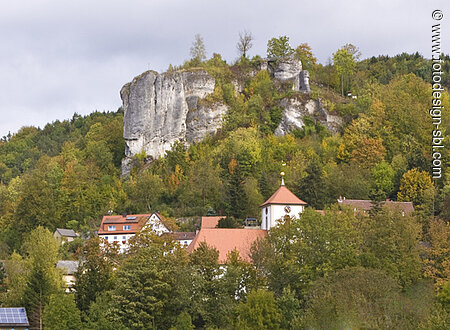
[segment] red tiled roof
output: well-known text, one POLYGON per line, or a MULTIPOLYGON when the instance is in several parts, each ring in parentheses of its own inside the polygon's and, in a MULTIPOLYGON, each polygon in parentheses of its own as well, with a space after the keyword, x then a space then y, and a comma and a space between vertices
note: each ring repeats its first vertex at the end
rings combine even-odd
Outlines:
POLYGON ((201 228, 203 229, 205 229, 210 228, 208 229, 216 228, 220 219, 225 218, 225 216, 203 216, 201 220, 201 228))
POLYGON ((270 204, 298 204, 307 205, 307 203, 301 200, 295 195, 287 188, 283 185, 265 202, 259 206, 262 206, 270 204))
POLYGON ((244 229, 232 228, 234 229, 224 228, 204 229, 202 228, 187 249, 188 252, 191 252, 198 248, 199 244, 202 242, 206 242, 208 246, 216 248, 219 252, 219 263, 224 264, 227 258, 227 254, 234 249, 236 248, 243 260, 250 261, 250 250, 252 243, 267 236, 267 231, 259 229, 244 229))
MULTIPOLYGON (((375 205, 372 201, 368 200, 359 200, 346 199, 342 200, 339 200, 339 204, 340 203, 344 205, 348 205, 358 209, 361 210, 367 211, 373 208, 375 205)), ((380 203, 381 207, 386 206, 392 209, 396 209, 397 208, 402 211, 406 214, 410 213, 414 211, 414 207, 412 203, 410 202, 399 202, 387 200, 387 201, 382 202, 380 203)))
POLYGON ((139 214, 135 215, 130 215, 124 216, 120 215, 104 216, 98 232, 99 235, 106 234, 134 234, 139 231, 149 218, 152 214, 139 214), (108 225, 116 225, 116 231, 108 231, 108 225), (123 230, 123 225, 130 225, 130 230, 123 230))

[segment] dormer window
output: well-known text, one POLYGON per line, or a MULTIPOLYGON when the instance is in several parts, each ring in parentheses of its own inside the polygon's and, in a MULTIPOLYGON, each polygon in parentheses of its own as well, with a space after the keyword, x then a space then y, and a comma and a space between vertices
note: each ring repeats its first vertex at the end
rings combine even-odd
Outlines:
POLYGON ((114 225, 109 225, 108 227, 108 231, 116 231, 116 226, 114 225))
POLYGON ((131 225, 124 225, 123 228, 124 232, 125 231, 131 230, 131 225))

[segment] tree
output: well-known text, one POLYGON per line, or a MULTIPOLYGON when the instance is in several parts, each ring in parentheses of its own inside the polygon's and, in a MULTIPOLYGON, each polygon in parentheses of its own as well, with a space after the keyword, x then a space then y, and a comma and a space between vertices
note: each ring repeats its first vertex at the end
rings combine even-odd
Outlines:
POLYGON ((27 279, 23 297, 24 304, 32 327, 42 329, 43 310, 49 299, 52 294, 62 291, 62 281, 61 274, 56 270, 55 265, 57 260, 59 244, 52 234, 49 230, 39 226, 29 234, 29 236, 24 245, 25 250, 28 256, 30 267, 30 274, 27 279))
POLYGON ((270 58, 277 58, 290 56, 294 54, 294 51, 289 44, 289 37, 285 36, 281 36, 278 38, 273 38, 268 41, 267 48, 267 56, 270 58))
POLYGON ((351 155, 351 161, 356 163, 361 166, 365 168, 370 168, 383 161, 386 151, 381 139, 367 138, 363 138, 353 151, 351 155))
POLYGON ((101 246, 101 239, 97 236, 88 240, 82 250, 79 260, 80 263, 77 271, 75 275, 76 279, 75 286, 75 301, 77 306, 80 311, 86 313, 89 309, 90 304, 103 292, 111 288, 111 279, 114 267, 116 266, 114 260, 117 254, 117 249, 116 249, 105 242, 101 246))
POLYGON ((200 34, 196 34, 192 45, 190 49, 191 59, 191 61, 197 65, 204 61, 206 58, 206 54, 205 47, 203 39, 200 34))
POLYGON ((283 289, 282 295, 277 299, 277 304, 279 309, 281 313, 281 329, 291 329, 295 328, 295 323, 302 313, 302 309, 300 301, 296 297, 294 291, 290 289, 290 286, 288 286, 283 289))
POLYGON ((48 305, 45 307, 43 317, 45 329, 54 330, 77 330, 82 328, 80 312, 77 308, 75 304, 73 295, 63 294, 54 294, 50 296, 48 305))
POLYGON ((440 289, 445 283, 449 283, 450 277, 450 225, 449 223, 439 219, 434 219, 430 221, 428 233, 430 246, 426 248, 426 256, 424 259, 424 275, 429 278, 433 279, 437 289, 440 289))
POLYGON ((347 45, 333 53, 333 62, 335 66, 338 75, 340 79, 341 89, 341 95, 344 96, 344 80, 348 81, 347 82, 346 88, 350 88, 350 79, 354 72, 356 67, 356 53, 351 53, 355 50, 347 45))
POLYGON ((400 328, 405 315, 402 315, 402 301, 400 295, 400 288, 394 279, 381 270, 374 270, 358 267, 337 271, 315 282, 308 292, 305 315, 303 319, 303 324, 299 324, 298 328, 331 328, 335 329, 350 328, 378 329, 383 328, 400 328))
POLYGON ((186 312, 182 312, 177 318, 175 326, 172 327, 168 330, 194 330, 195 328, 196 327, 192 324, 192 320, 190 315, 186 312))
POLYGON ((322 167, 318 159, 314 158, 309 163, 306 169, 307 174, 299 183, 294 191, 300 196, 311 206, 317 209, 323 209, 324 205, 328 202, 326 199, 325 183, 323 171, 322 167))
POLYGON ((247 31, 242 31, 244 32, 239 32, 239 41, 237 45, 237 49, 240 55, 241 56, 245 58, 246 57, 249 50, 253 45, 253 37, 251 33, 247 31))
POLYGON ((235 326, 239 329, 279 329, 281 317, 275 301, 273 293, 270 291, 261 289, 250 292, 245 303, 240 303, 237 309, 238 311, 238 318, 235 326))
POLYGON ((367 217, 362 217, 361 235, 363 240, 361 258, 363 267, 382 269, 399 282, 402 287, 405 288, 418 281, 421 276, 421 263, 419 255, 419 241, 421 228, 415 217, 410 214, 402 214, 400 210, 394 210, 386 206, 367 217))
POLYGON ((129 180, 126 181, 124 189, 126 191, 128 199, 127 208, 127 212, 132 211, 138 213, 146 213, 157 209, 159 200, 166 189, 159 175, 153 174, 148 170, 144 170, 134 176, 130 176, 129 180))
MULTIPOLYGON (((281 295, 284 288, 289 287, 296 292, 297 297, 301 295, 310 283, 334 270, 341 269, 346 267, 359 265, 359 260, 361 241, 360 234, 358 230, 358 221, 353 214, 353 210, 346 210, 342 212, 336 209, 326 211, 323 215, 308 207, 298 218, 285 217, 282 223, 270 231, 268 239, 269 249, 263 244, 259 245, 260 255, 256 263, 267 275, 269 287, 277 296, 281 295)), ((258 255, 258 251, 253 251, 252 255, 258 255)))
POLYGON ((191 281, 188 270, 186 253, 184 249, 173 249, 172 254, 167 246, 155 243, 140 249, 126 260, 116 273, 114 287, 111 291, 110 321, 114 321, 128 329, 165 328, 175 324, 177 316, 182 312, 185 307, 186 302, 190 300, 188 286, 191 281))
POLYGON ((387 162, 383 161, 373 167, 371 171, 372 177, 372 190, 371 194, 374 200, 384 200, 393 191, 394 187, 394 171, 390 165, 387 162))
POLYGON ((23 306, 23 299, 30 270, 29 260, 24 260, 21 255, 14 251, 9 258, 4 261, 4 265, 5 271, 7 276, 5 280, 6 288, 7 289, 5 293, 2 293, 1 299, 2 305, 7 306, 23 306))
POLYGON ((311 47, 306 43, 301 43, 295 50, 295 55, 302 63, 302 68, 305 70, 310 70, 314 68, 316 64, 317 60, 317 58, 313 55, 311 47))
POLYGON ((405 173, 402 177, 399 190, 397 197, 399 201, 412 202, 417 210, 421 210, 429 213, 432 209, 434 200, 434 186, 428 173, 421 171, 416 168, 413 168, 405 173))
POLYGON ((238 228, 242 227, 236 220, 234 217, 227 216, 227 217, 219 219, 217 227, 220 228, 238 228))
POLYGON ((222 271, 218 263, 219 251, 213 247, 209 247, 205 242, 201 242, 199 246, 190 256, 189 264, 192 273, 191 296, 191 306, 193 322, 196 327, 205 327, 212 326, 219 327, 228 323, 228 316, 221 312, 227 309, 219 289, 220 282, 219 279, 222 275, 222 271))

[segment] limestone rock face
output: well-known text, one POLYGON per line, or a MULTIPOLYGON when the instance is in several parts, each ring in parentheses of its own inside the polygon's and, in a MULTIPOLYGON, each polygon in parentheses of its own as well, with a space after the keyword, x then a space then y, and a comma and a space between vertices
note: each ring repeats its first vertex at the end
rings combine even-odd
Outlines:
POLYGON ((228 108, 221 104, 212 104, 208 106, 198 106, 198 100, 204 98, 214 91, 215 81, 205 70, 196 70, 159 74, 153 71, 148 71, 133 79, 131 83, 126 84, 120 92, 123 103, 124 115, 124 137, 126 142, 125 159, 123 163, 122 171, 125 175, 129 171, 130 157, 131 157, 145 150, 147 156, 154 159, 164 154, 176 140, 190 143, 201 140, 206 134, 214 133, 221 125, 222 116, 228 108))
POLYGON ((283 99, 280 103, 280 105, 283 109, 281 122, 275 131, 275 135, 279 136, 286 135, 293 130, 299 128, 303 128, 304 126, 303 118, 307 116, 317 121, 323 125, 329 130, 336 133, 342 125, 342 120, 337 116, 330 115, 326 109, 323 106, 319 99, 317 100, 309 99, 305 101, 301 101, 297 99, 283 99))
POLYGON ((302 66, 301 62, 297 59, 288 57, 290 58, 281 58, 274 61, 269 61, 269 64, 272 69, 274 78, 282 81, 286 81, 293 80, 297 79, 302 70, 302 66))
MULTIPOLYGON (((187 144, 199 142, 208 135, 214 133, 221 127, 223 119, 228 109, 226 105, 219 103, 213 103, 205 98, 215 90, 215 79, 202 69, 192 69, 188 71, 178 71, 159 74, 154 71, 147 71, 136 77, 129 83, 125 84, 120 92, 123 103, 124 115, 124 136, 126 144, 125 157, 122 163, 122 174, 126 175, 132 167, 132 157, 144 151, 150 161, 163 155, 177 141, 187 144)), ((283 109, 281 122, 275 132, 276 135, 284 135, 297 128, 302 128, 304 124, 303 117, 308 116, 318 121, 333 131, 337 131, 341 123, 339 117, 329 115, 319 100, 312 100, 309 95, 309 72, 302 70, 302 63, 294 57, 274 60, 267 59, 261 60, 260 67, 251 72, 250 76, 256 75, 258 70, 267 70, 272 77, 278 81, 292 83, 293 90, 305 93, 295 98, 281 100, 280 105, 283 109)), ((233 83, 236 95, 243 92, 244 88, 243 83, 236 80, 233 83)))

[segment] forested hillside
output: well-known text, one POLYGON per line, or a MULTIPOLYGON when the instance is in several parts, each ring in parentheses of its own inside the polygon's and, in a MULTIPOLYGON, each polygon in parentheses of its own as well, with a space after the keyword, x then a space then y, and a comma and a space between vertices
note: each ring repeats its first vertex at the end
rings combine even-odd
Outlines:
MULTIPOLYGON (((331 114, 340 116, 344 123, 341 132, 332 134, 313 118, 305 118, 305 127, 280 138, 273 134, 281 119, 280 100, 287 97, 302 99, 305 95, 273 80, 266 71, 251 74, 261 57, 247 58, 245 52, 234 64, 227 64, 218 53, 206 60, 197 39, 192 58, 179 67, 170 66, 169 71, 204 67, 216 80, 215 91, 202 102, 222 102, 230 107, 222 128, 216 134, 188 147, 177 142, 164 157, 149 163, 144 152, 136 157, 130 175, 121 178, 120 167, 124 151, 122 110, 85 116, 74 115, 70 120, 53 122, 43 128, 27 127, 0 140, 0 250, 9 280, 3 280, 1 301, 4 306, 26 305, 34 313, 37 302, 45 304, 44 323, 55 324, 63 319, 61 305, 79 318, 72 322, 88 329, 159 328, 189 329, 193 327, 254 329, 301 328, 432 328, 449 324, 450 276, 449 246, 450 192, 449 151, 442 152, 442 179, 432 179, 431 143, 433 126, 429 112, 432 98, 430 61, 418 54, 374 57, 360 61, 358 48, 347 44, 331 56, 334 62, 319 65, 307 43, 291 49, 287 38, 274 38, 269 44, 268 54, 274 57, 297 56, 311 76, 311 98, 319 98, 331 114), (206 246, 189 256, 181 249, 169 255, 170 243, 163 244, 149 232, 137 238, 129 256, 117 255, 113 247, 99 248, 97 239, 76 242, 72 247, 43 253, 35 243, 44 240, 52 247, 51 233, 57 228, 69 228, 86 233, 97 230, 101 217, 111 210, 117 214, 159 212, 167 217, 178 218, 205 215, 208 210, 240 220, 259 216, 259 206, 279 187, 280 171, 286 172, 286 186, 313 209, 327 209, 325 216, 309 210, 298 220, 288 219, 253 250, 253 264, 247 264, 236 255, 230 255, 228 270, 222 277, 217 261, 217 251, 206 246), (378 208, 369 215, 356 215, 348 210, 338 211, 336 203, 339 196, 356 199, 412 201, 417 212, 404 218, 398 213, 378 208), (52 263, 67 257, 86 261, 79 274, 76 297, 61 295, 52 263), (45 299, 38 300, 33 281, 46 282, 45 299), (235 91, 233 83, 237 79, 244 87, 241 93, 235 91)), ((450 117, 444 114, 440 128, 444 135, 450 131, 450 117)), ((447 91, 450 86, 448 57, 442 82, 447 91)), ((448 93, 442 93, 442 107, 450 109, 448 93)), ((181 228, 194 229, 183 223, 181 228)))

